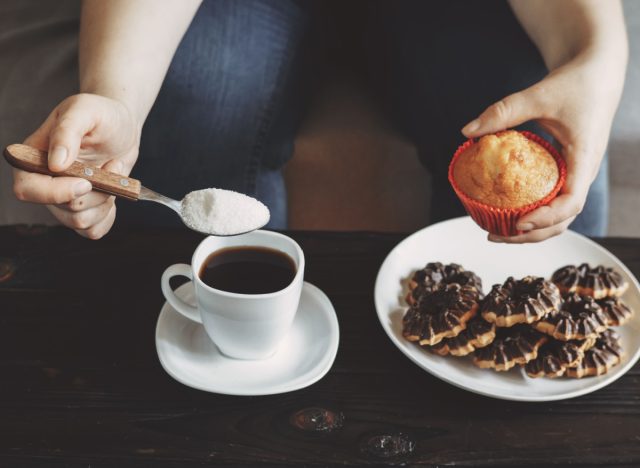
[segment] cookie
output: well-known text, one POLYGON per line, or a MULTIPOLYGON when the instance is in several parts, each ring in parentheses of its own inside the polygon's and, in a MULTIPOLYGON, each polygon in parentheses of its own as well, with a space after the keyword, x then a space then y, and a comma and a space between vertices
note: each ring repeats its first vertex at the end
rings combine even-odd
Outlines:
POLYGON ((552 312, 533 325, 539 331, 562 341, 579 340, 591 338, 595 338, 601 333, 607 329, 609 325, 609 319, 599 304, 591 297, 585 296, 581 296, 576 293, 571 293, 564 298, 564 301, 560 309, 552 312))
POLYGON ((403 319, 403 336, 410 341, 417 342, 421 345, 435 345, 445 338, 455 337, 466 328, 467 323, 477 314, 479 299, 479 292, 471 286, 464 286, 455 283, 451 284, 441 284, 433 292, 424 295, 408 309, 403 319))
POLYGON ((556 340, 550 340, 541 347, 536 358, 528 362, 525 366, 525 370, 528 376, 535 378, 540 377, 554 378, 563 376, 568 368, 575 367, 580 363, 584 356, 586 350, 593 346, 596 340, 593 338, 586 340, 560 341, 556 340))
POLYGON ((487 346, 474 351, 474 364, 482 368, 492 368, 498 371, 505 371, 510 369, 519 364, 524 364, 536 358, 538 353, 538 350, 549 338, 533 329, 528 325, 519 324, 508 328, 498 328, 496 331, 496 336, 492 343, 487 346))
POLYGON ((608 320, 608 326, 620 326, 627 322, 633 315, 633 310, 620 299, 616 297, 607 297, 596 301, 602 309, 608 320))
POLYGON ((623 356, 623 352, 619 336, 614 330, 610 329, 600 335, 593 346, 585 352, 585 356, 577 366, 566 370, 566 376, 574 378, 580 378, 590 376, 596 376, 606 374, 609 370, 617 365, 621 362, 623 356))
POLYGON ((628 286, 628 282, 623 278, 621 274, 612 268, 600 265, 592 268, 586 262, 578 266, 569 265, 559 269, 553 273, 551 281, 556 284, 563 294, 572 293, 577 293, 581 295, 594 297, 596 299, 613 296, 621 296, 626 290, 628 286))
POLYGON ((476 349, 489 345, 495 337, 495 325, 484 320, 480 316, 476 316, 467 323, 467 327, 460 333, 456 337, 444 339, 433 346, 429 347, 429 350, 443 356, 450 354, 454 356, 465 356, 471 353, 476 349))
POLYGON ((539 320, 550 312, 558 309, 561 304, 561 298, 558 288, 552 283, 540 277, 528 276, 520 280, 510 277, 502 284, 494 285, 491 291, 484 300, 481 307, 481 314, 484 319, 495 324, 499 327, 510 327, 519 323, 532 323, 539 320))
POLYGON ((482 281, 475 273, 466 270, 460 265, 453 263, 445 265, 439 262, 431 262, 421 269, 416 271, 409 282, 409 287, 410 291, 407 295, 406 300, 408 304, 412 304, 418 300, 423 294, 430 293, 442 283, 447 284, 457 283, 463 286, 470 286, 474 288, 482 294, 482 281))

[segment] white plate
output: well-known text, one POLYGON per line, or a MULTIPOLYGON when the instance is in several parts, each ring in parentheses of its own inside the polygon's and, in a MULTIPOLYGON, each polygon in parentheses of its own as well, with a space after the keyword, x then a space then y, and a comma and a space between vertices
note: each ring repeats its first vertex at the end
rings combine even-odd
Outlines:
POLYGON ((480 394, 501 399, 524 401, 548 401, 577 397, 604 387, 619 378, 633 366, 640 357, 640 287, 637 280, 621 261, 605 249, 582 235, 569 231, 541 243, 516 245, 492 243, 486 240, 487 233, 479 228, 469 217, 463 217, 435 224, 417 232, 399 243, 389 254, 379 270, 375 287, 375 304, 380 322, 391 340, 407 357, 431 374, 458 387, 480 394), (472 270, 482 278, 485 293, 494 284, 503 282, 508 276, 522 277, 530 274, 549 278, 556 269, 569 264, 579 264, 585 262, 615 267, 631 284, 622 299, 636 311, 631 321, 619 329, 625 356, 622 363, 603 376, 578 379, 562 378, 558 379, 530 378, 520 369, 500 373, 475 367, 469 358, 443 357, 431 354, 403 338, 401 321, 405 310, 402 281, 416 269, 423 268, 427 262, 460 263, 466 270, 472 270))
MULTIPOLYGON (((290 331, 278 350, 272 357, 262 360, 237 360, 222 355, 207 335, 202 326, 184 317, 165 302, 160 313, 156 329, 156 346, 159 359, 166 372, 176 380, 190 387, 209 392, 233 395, 267 395, 287 392, 307 387, 322 378, 332 366, 337 352, 339 340, 339 330, 334 308, 325 293, 306 281, 303 286, 298 310, 290 331)), ((193 284, 189 282, 176 289, 175 293, 189 303, 195 304, 193 284)))

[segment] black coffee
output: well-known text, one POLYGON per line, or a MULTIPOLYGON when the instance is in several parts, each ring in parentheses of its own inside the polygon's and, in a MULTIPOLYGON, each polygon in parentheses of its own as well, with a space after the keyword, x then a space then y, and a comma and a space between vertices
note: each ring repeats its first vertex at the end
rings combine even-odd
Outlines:
POLYGON ((216 251, 208 256, 200 269, 199 276, 204 283, 213 288, 229 292, 245 294, 262 294, 275 292, 283 289, 291 283, 296 273, 296 267, 294 262, 288 255, 273 249, 262 247, 231 247, 216 251))

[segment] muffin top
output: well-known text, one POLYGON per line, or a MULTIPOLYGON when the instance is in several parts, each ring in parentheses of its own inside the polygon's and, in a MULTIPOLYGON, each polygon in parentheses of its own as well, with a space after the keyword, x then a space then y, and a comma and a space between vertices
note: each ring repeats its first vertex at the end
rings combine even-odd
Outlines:
POLYGON ((453 176, 460 190, 470 198, 488 205, 500 208, 519 208, 541 200, 553 190, 560 176, 558 167, 554 158, 545 148, 516 131, 509 130, 504 132, 484 136, 460 154, 455 164, 453 176))

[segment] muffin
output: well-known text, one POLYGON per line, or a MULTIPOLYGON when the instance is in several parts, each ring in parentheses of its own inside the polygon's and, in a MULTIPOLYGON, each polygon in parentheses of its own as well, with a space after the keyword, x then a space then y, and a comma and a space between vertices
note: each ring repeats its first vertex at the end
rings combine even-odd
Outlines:
POLYGON ((472 218, 484 229, 497 235, 510 236, 522 233, 516 229, 518 218, 542 205, 548 204, 558 193, 566 177, 566 167, 563 159, 549 143, 534 134, 509 130, 495 134, 485 135, 476 141, 470 140, 460 147, 454 156, 449 167, 449 179, 456 193, 472 218))

